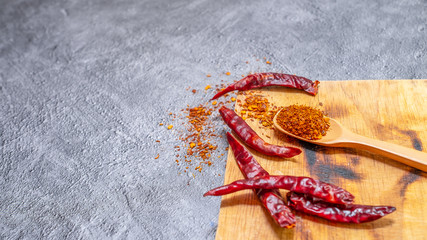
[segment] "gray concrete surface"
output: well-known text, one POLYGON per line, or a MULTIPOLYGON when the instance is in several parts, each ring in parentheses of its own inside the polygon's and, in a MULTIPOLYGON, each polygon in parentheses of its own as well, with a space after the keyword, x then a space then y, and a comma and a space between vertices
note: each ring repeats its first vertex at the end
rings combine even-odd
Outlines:
MULTIPOLYGON (((130 0, 108 1, 0 0, 0 239, 214 239, 221 198, 203 198, 202 194, 207 190, 222 183, 225 166, 225 158, 216 160, 212 166, 193 178, 191 174, 177 174, 182 170, 175 162, 174 145, 180 144, 177 133, 184 130, 180 118, 173 121, 168 114, 207 100, 212 94, 190 94, 186 87, 202 90, 207 84, 216 84, 223 80, 228 83, 251 71, 274 71, 291 73, 320 80, 427 78, 427 1, 332 1, 206 1, 144 1, 130 0), (174 123, 174 130, 158 126, 159 122, 174 123), (264 57, 271 61, 271 66, 256 60, 264 57), (230 70, 231 76, 223 75, 230 70)), ((216 156, 225 152, 226 142, 221 138, 216 156)), ((214 118, 215 127, 223 134, 224 130, 219 119, 214 118)))

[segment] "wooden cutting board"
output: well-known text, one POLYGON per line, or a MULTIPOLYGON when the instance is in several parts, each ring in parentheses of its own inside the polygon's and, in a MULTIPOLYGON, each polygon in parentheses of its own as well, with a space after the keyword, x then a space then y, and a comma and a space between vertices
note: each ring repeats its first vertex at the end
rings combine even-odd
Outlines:
MULTIPOLYGON (((225 196, 222 199, 216 239, 331 239, 427 239, 427 174, 387 158, 356 149, 330 148, 317 146, 292 139, 271 129, 262 128, 257 121, 245 120, 266 141, 273 144, 301 147, 303 153, 291 159, 283 159, 270 157, 251 151, 260 164, 272 175, 287 175, 308 176, 343 187, 354 194, 356 204, 377 205, 390 205, 398 208, 395 212, 377 221, 361 224, 352 224, 336 223, 301 213, 295 213, 297 220, 296 227, 292 229, 279 228, 261 205, 252 190, 246 190, 225 196)), ((299 90, 273 87, 251 92, 267 97, 275 106, 285 106, 293 104, 303 104, 322 109, 329 116, 335 118, 350 130, 362 135, 427 152, 427 80, 365 80, 361 81, 329 81, 321 82, 318 95, 314 97, 299 90)), ((233 154, 229 149, 224 184, 244 178, 236 164, 233 154)), ((237 99, 243 101, 246 96, 240 93, 237 99)), ((236 112, 240 113, 240 105, 236 104, 236 112)), ((283 197, 287 191, 282 191, 283 197)))

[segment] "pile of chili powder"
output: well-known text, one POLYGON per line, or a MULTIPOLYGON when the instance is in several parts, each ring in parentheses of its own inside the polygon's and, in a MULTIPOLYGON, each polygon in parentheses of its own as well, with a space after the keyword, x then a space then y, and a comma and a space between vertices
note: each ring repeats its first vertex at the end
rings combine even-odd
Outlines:
POLYGON ((278 124, 285 130, 295 135, 311 140, 316 140, 320 139, 325 136, 330 126, 329 120, 324 115, 320 110, 308 106, 300 105, 291 105, 282 109, 277 118, 278 124))

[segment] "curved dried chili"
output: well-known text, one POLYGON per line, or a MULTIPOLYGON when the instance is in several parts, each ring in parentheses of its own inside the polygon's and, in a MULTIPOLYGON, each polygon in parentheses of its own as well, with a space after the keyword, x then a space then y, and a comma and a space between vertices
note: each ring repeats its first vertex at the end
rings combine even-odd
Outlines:
MULTIPOLYGON (((289 208, 285 203, 281 195, 277 189, 260 189, 254 191, 262 203, 264 207, 268 210, 270 214, 280 227, 289 228, 294 227, 296 222, 295 218, 293 214, 289 208)), ((260 165, 247 149, 242 146, 231 134, 227 132, 227 138, 234 155, 237 163, 241 171, 246 178, 251 178, 256 177, 267 176, 270 174, 265 170, 260 165)))
POLYGON ((258 177, 248 179, 235 181, 231 183, 211 190, 204 194, 206 196, 210 195, 214 196, 218 196, 227 194, 246 189, 284 189, 295 192, 309 194, 309 195, 331 203, 342 204, 349 204, 353 202, 354 196, 347 191, 337 186, 320 181, 307 177, 285 176, 277 176, 270 175, 266 176, 258 177))
POLYGON ((220 114, 227 125, 235 132, 237 136, 241 139, 250 147, 259 152, 267 155, 274 156, 289 158, 297 155, 301 153, 301 150, 297 148, 274 145, 267 143, 257 135, 255 131, 240 117, 233 111, 224 106, 219 109, 220 114))
POLYGON ((337 222, 350 223, 361 223, 366 222, 373 221, 391 213, 397 209, 391 206, 379 206, 359 205, 353 204, 345 205, 333 204, 320 201, 315 201, 312 197, 305 194, 300 194, 293 192, 289 192, 287 195, 288 206, 289 206, 295 210, 299 211, 333 221, 337 222))
POLYGON ((242 79, 230 85, 223 90, 216 94, 212 99, 216 99, 229 92, 236 90, 243 91, 251 89, 264 87, 271 86, 282 86, 292 88, 301 89, 312 95, 316 95, 318 91, 318 87, 319 81, 313 81, 309 79, 303 77, 281 73, 272 73, 258 73, 249 75, 242 79))

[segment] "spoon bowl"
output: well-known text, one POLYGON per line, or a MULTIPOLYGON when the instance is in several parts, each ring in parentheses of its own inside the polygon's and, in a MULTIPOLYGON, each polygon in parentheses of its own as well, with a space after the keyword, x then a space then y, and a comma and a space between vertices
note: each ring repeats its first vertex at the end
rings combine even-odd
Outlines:
POLYGON ((330 125, 328 132, 327 130, 327 134, 320 139, 316 140, 310 140, 293 134, 283 129, 278 123, 278 122, 277 118, 278 114, 276 114, 273 120, 273 125, 274 123, 275 128, 284 133, 295 138, 308 142, 320 145, 327 146, 337 144, 341 142, 340 140, 344 137, 343 133, 344 133, 342 125, 334 119, 328 117, 330 125))
POLYGON ((387 157, 402 163, 421 170, 425 172, 427 171, 427 153, 419 151, 413 149, 390 143, 385 142, 378 140, 365 137, 354 133, 344 127, 336 120, 332 118, 329 118, 330 127, 325 136, 317 140, 310 140, 293 134, 283 129, 278 122, 277 118, 281 111, 280 111, 274 116, 273 123, 277 130, 295 138, 318 145, 336 147, 350 147, 364 150, 387 157))

